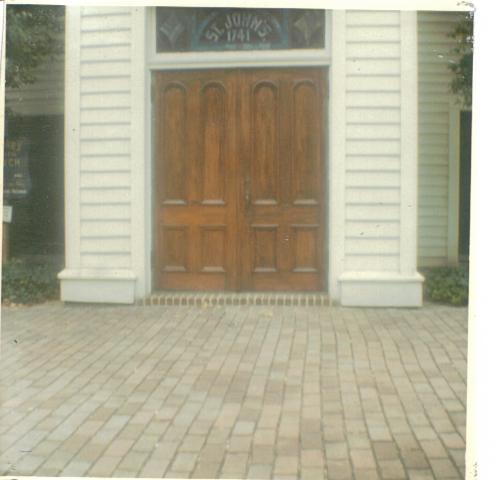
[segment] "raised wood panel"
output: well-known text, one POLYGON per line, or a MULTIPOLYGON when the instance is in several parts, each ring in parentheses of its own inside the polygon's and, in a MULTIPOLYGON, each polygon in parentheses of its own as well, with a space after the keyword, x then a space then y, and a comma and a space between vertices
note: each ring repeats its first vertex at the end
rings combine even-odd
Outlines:
POLYGON ((201 227, 201 261, 200 270, 203 272, 225 273, 227 268, 227 253, 228 247, 226 225, 221 226, 207 226, 201 227))
POLYGON ((292 187, 293 192, 292 199, 294 203, 310 202, 316 205, 319 200, 320 188, 321 142, 321 114, 319 114, 319 97, 316 86, 308 81, 296 83, 292 87, 293 103, 294 109, 292 113, 292 162, 292 187))
POLYGON ((225 87, 221 84, 217 82, 212 82, 204 86, 200 93, 200 116, 203 129, 202 142, 202 150, 199 155, 200 163, 198 166, 201 178, 202 196, 202 201, 207 202, 225 202, 225 188, 226 178, 225 173, 226 153, 227 147, 226 143, 228 123, 227 112, 227 101, 225 87))
POLYGON ((164 254, 161 269, 166 272, 184 272, 188 271, 188 244, 189 238, 187 226, 162 226, 160 235, 161 237, 160 243, 164 254))
POLYGON ((252 183, 252 202, 257 203, 272 202, 276 203, 278 198, 277 186, 279 154, 279 117, 278 86, 271 82, 262 81, 254 86, 252 95, 253 111, 251 129, 253 151, 250 176, 252 183))
POLYGON ((252 273, 260 273, 275 272, 279 269, 277 268, 278 232, 278 225, 251 225, 251 241, 253 250, 252 257, 253 261, 252 268, 252 273))
POLYGON ((319 225, 292 225, 291 229, 290 245, 292 252, 293 267, 292 272, 318 272, 320 268, 319 227, 319 225))
POLYGON ((162 202, 173 201, 181 201, 186 203, 186 181, 185 176, 188 172, 186 163, 187 159, 187 130, 188 126, 187 119, 187 96, 185 88, 183 85, 173 83, 165 88, 160 99, 163 122, 162 130, 156 133, 162 138, 161 150, 164 156, 158 161, 163 165, 160 171, 161 177, 161 181, 164 185, 162 197, 162 202))

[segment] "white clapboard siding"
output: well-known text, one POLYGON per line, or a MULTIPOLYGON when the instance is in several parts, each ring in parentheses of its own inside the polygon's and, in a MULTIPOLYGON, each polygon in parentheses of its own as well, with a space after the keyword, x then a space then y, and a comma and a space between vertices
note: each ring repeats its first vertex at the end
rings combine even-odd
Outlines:
POLYGON ((347 238, 355 238, 359 237, 370 238, 399 238, 400 231, 399 226, 399 222, 378 223, 376 222, 365 222, 355 221, 347 223, 345 233, 347 238))
POLYGON ((356 255, 346 254, 344 264, 346 271, 373 271, 396 272, 399 270, 400 261, 399 260, 399 255, 395 254, 388 256, 374 254, 366 255, 356 255))
POLYGON ((131 234, 131 224, 129 220, 107 220, 103 222, 98 220, 91 221, 87 220, 81 225, 81 238, 109 238, 113 236, 122 237, 129 237, 131 234))
POLYGON ((455 26, 460 14, 449 12, 418 12, 418 41, 419 142, 419 161, 418 194, 419 198, 418 221, 418 265, 422 267, 446 264, 448 260, 449 160, 449 116, 450 104, 453 99, 450 91, 451 73, 448 67, 448 60, 453 57, 452 50, 456 43, 448 35, 455 26))
POLYGON ((6 88, 5 95, 6 106, 19 115, 29 116, 42 115, 63 115, 64 111, 64 59, 62 55, 57 57, 48 59, 35 70, 34 75, 36 79, 34 83, 24 85, 19 89, 6 88))
POLYGON ((79 132, 80 238, 81 267, 105 269, 130 268, 132 235, 131 226, 131 116, 132 93, 131 70, 131 51, 132 17, 130 8, 85 7, 81 9, 80 28, 80 53, 79 132))
POLYGON ((346 114, 345 153, 345 220, 344 269, 350 271, 398 271, 400 263, 400 161, 401 127, 400 12, 376 12, 346 11, 346 81, 345 110, 346 114))

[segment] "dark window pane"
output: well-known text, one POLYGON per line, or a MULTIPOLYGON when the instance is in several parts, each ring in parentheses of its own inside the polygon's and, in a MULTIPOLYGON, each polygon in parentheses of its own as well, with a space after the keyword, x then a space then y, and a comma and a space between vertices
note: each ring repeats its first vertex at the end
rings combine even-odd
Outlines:
POLYGON ((184 8, 158 7, 156 18, 156 52, 251 50, 306 48, 324 48, 325 10, 296 10, 220 8, 184 8))

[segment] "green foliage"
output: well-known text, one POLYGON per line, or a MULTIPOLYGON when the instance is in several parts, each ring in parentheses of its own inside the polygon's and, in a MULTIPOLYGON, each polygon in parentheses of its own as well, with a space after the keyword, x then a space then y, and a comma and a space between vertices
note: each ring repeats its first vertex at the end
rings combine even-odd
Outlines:
POLYGON ((425 280, 424 286, 427 298, 432 301, 447 303, 454 305, 466 305, 468 302, 468 294, 469 278, 468 267, 461 266, 459 267, 444 267, 434 268, 424 272, 425 280))
POLYGON ((9 304, 29 304, 40 303, 49 300, 55 299, 59 297, 59 287, 57 277, 58 267, 52 264, 28 262, 23 260, 14 259, 2 266, 2 303, 9 304))
POLYGON ((34 74, 35 70, 46 58, 63 52, 64 45, 62 33, 64 29, 64 7, 45 5, 7 5, 6 52, 6 87, 17 88, 25 84, 33 83, 36 78, 34 74))
MULTIPOLYGON (((473 11, 469 11, 464 16, 457 24, 454 29, 448 36, 456 40, 457 44, 453 51, 457 60, 450 63, 449 68, 454 73, 454 77, 451 83, 451 91, 460 97, 464 106, 470 108, 472 103, 472 83, 473 61, 473 11)), ((469 6, 473 8, 472 4, 465 2, 469 6)))

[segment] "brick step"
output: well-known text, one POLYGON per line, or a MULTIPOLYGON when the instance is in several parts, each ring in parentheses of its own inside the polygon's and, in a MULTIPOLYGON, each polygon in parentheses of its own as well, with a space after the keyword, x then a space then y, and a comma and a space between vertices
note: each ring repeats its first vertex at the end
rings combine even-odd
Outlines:
POLYGON ((302 306, 329 306, 331 303, 328 293, 227 293, 183 292, 156 292, 143 299, 138 301, 138 305, 152 306, 153 305, 173 305, 196 306, 235 305, 241 306, 246 305, 273 305, 302 306))

